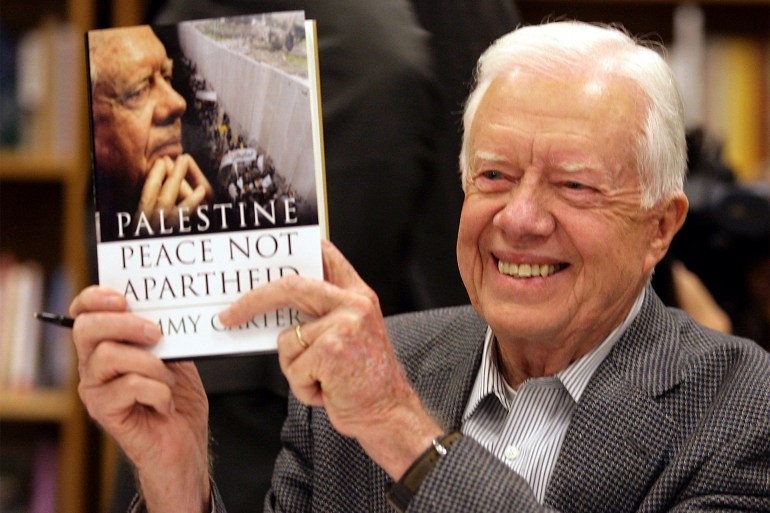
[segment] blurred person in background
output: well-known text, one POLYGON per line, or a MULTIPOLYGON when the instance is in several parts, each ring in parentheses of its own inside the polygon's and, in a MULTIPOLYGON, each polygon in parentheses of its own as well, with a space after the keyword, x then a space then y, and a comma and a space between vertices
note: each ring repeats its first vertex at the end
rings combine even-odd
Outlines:
POLYGON ((690 203, 688 218, 665 259, 657 268, 653 280, 653 285, 666 303, 683 309, 703 324, 718 330, 752 339, 765 349, 770 350, 770 235, 770 182, 759 180, 748 183, 738 181, 734 172, 722 159, 718 144, 698 129, 688 132, 688 178, 684 188, 690 203))

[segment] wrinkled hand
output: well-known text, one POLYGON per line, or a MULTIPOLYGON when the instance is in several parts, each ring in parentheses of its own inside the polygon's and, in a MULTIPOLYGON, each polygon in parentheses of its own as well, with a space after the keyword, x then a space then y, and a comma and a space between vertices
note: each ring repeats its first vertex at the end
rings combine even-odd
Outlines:
POLYGON ((83 291, 72 301, 69 314, 76 319, 73 329, 80 378, 78 392, 89 413, 115 441, 135 465, 149 512, 193 511, 206 507, 209 499, 208 456, 208 404, 197 370, 192 362, 165 363, 145 349, 157 342, 161 336, 158 326, 127 312, 125 298, 117 292, 93 285, 83 291))
POLYGON ((177 226, 179 217, 179 210, 184 209, 190 214, 194 213, 196 207, 213 197, 213 189, 194 159, 189 154, 182 154, 173 161, 169 156, 157 159, 150 170, 143 186, 137 213, 143 213, 155 231, 160 229, 161 211, 164 219, 164 227, 177 226))
POLYGON ((377 297, 332 244, 324 241, 323 252, 325 278, 323 282, 298 276, 290 276, 250 291, 219 315, 225 325, 238 325, 257 315, 284 307, 290 307, 316 319, 301 325, 301 337, 310 345, 307 349, 300 343, 294 328, 286 329, 278 338, 279 362, 295 396, 305 404, 324 408, 338 433, 356 438, 371 457, 395 478, 400 477, 407 468, 443 430, 424 410, 418 397, 409 384, 390 344, 377 297))

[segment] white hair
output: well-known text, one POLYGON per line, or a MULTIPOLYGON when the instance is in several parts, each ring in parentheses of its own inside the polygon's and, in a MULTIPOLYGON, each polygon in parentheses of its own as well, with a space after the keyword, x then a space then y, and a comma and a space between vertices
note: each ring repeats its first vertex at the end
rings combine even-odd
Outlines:
POLYGON ((620 28, 570 21, 561 21, 519 28, 500 38, 480 56, 476 70, 476 84, 466 103, 463 119, 464 130, 460 158, 463 188, 467 183, 470 162, 469 147, 470 130, 480 102, 491 84, 496 78, 517 69, 525 69, 549 76, 564 77, 566 72, 578 70, 583 74, 588 70, 630 79, 647 98, 647 117, 641 122, 641 135, 634 148, 641 187, 641 208, 648 208, 682 190, 687 166, 683 103, 672 71, 660 53, 653 49, 653 43, 636 41, 620 28))

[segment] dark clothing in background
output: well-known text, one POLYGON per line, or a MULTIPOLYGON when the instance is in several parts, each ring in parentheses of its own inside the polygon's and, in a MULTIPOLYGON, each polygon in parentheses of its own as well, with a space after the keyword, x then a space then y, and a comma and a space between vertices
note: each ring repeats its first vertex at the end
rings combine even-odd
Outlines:
POLYGON ((405 0, 366 2, 351 0, 221 0, 170 0, 154 19, 152 23, 170 23, 191 19, 274 11, 304 9, 307 17, 317 22, 330 237, 363 278, 378 294, 384 313, 388 314, 441 305, 461 304, 468 300, 457 269, 455 253, 456 231, 460 202, 433 192, 434 187, 454 191, 453 199, 457 200, 460 188, 455 161, 449 170, 436 166, 437 128, 443 119, 439 81, 434 73, 428 33, 419 26, 409 3, 405 0), (428 292, 418 290, 419 285, 411 282, 411 277, 430 273, 438 274, 444 287, 428 292), (443 232, 452 232, 446 241, 433 236, 438 222, 426 220, 429 208, 442 213, 443 232), (414 255, 417 246, 426 254, 414 255))
POLYGON ((462 136, 462 111, 471 87, 478 58, 497 38, 513 30, 521 21, 515 2, 508 0, 412 0, 411 3, 421 25, 430 35, 430 44, 440 103, 439 114, 434 133, 434 162, 438 172, 425 199, 425 213, 420 230, 414 241, 413 257, 418 264, 410 268, 410 283, 416 286, 417 310, 468 303, 467 293, 460 282, 447 280, 441 269, 431 269, 431 261, 450 266, 448 258, 439 258, 436 254, 446 252, 454 258, 457 229, 464 195, 460 186, 458 161, 462 136))

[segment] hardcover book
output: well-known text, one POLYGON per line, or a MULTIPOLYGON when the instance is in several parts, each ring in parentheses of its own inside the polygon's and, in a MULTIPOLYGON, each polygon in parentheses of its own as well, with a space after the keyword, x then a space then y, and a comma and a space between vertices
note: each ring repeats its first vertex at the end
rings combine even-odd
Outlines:
POLYGON ((246 325, 225 329, 216 315, 235 299, 255 287, 290 274, 323 279, 320 240, 326 236, 324 174, 315 24, 297 11, 180 22, 174 25, 148 25, 89 31, 86 36, 91 123, 98 282, 123 293, 132 312, 156 322, 164 336, 154 350, 164 360, 274 351, 279 332, 301 321, 298 311, 282 309, 254 317, 246 325))

